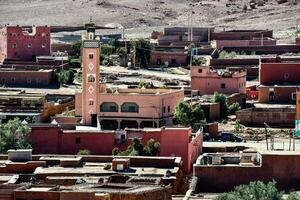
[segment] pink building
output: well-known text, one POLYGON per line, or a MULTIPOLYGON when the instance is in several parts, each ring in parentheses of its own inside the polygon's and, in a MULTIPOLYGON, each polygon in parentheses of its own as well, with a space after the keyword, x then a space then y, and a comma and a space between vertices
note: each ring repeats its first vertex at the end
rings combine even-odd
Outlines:
POLYGON ((202 152, 203 135, 202 132, 192 133, 191 128, 167 128, 145 129, 128 129, 124 131, 103 131, 95 130, 91 131, 75 130, 62 130, 62 128, 56 125, 47 125, 45 126, 41 125, 31 127, 30 137, 32 142, 34 153, 39 154, 77 154, 80 149, 86 149, 90 150, 92 154, 103 155, 111 155, 113 148, 117 147, 125 150, 131 143, 133 138, 137 138, 141 139, 142 143, 146 144, 149 139, 154 139, 160 143, 160 156, 180 156, 183 161, 183 168, 186 173, 190 173, 193 164, 202 152))
MULTIPOLYGON (((176 105, 184 99, 184 90, 156 89, 117 89, 113 91, 109 89, 102 89, 102 92, 98 92, 98 100, 97 115, 101 124, 101 128, 105 130, 131 128, 158 127, 165 125, 172 125, 172 120, 176 105)), ((77 93, 75 98, 76 106, 76 116, 82 116, 82 93, 77 93)))
POLYGON ((45 26, 43 27, 28 27, 10 26, 6 26, 0 29, 0 61, 6 58, 8 59, 25 60, 33 60, 36 56, 45 55, 50 55, 50 27, 45 26))
POLYGON ((220 70, 211 70, 210 67, 204 66, 195 66, 191 67, 191 88, 194 90, 198 90, 200 94, 201 95, 210 94, 214 94, 214 92, 222 93, 225 94, 242 93, 246 93, 246 72, 244 71, 235 71, 235 72, 220 70))
POLYGON ((100 85, 100 67, 99 69, 100 42, 95 36, 95 27, 92 23, 86 25, 87 29, 87 34, 82 36, 83 47, 82 54, 82 71, 83 77, 82 92, 77 94, 75 99, 76 103, 76 116, 82 116, 84 126, 85 125, 89 125, 98 126, 97 122, 100 121, 101 128, 105 130, 114 130, 119 128, 123 129, 125 128, 156 127, 164 125, 171 125, 173 113, 177 104, 184 99, 184 90, 144 89, 107 89, 105 85, 100 85))

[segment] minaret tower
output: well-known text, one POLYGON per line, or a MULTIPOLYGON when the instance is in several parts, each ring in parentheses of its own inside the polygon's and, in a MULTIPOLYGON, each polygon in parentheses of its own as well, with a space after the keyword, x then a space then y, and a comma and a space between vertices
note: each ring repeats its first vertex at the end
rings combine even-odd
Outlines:
POLYGON ((99 99, 100 77, 99 73, 100 69, 99 70, 100 64, 100 40, 95 37, 95 32, 96 28, 94 24, 90 21, 91 22, 85 25, 87 32, 86 34, 82 36, 82 119, 84 125, 90 125, 95 124, 94 120, 95 120, 97 116, 97 112, 99 108, 99 99))

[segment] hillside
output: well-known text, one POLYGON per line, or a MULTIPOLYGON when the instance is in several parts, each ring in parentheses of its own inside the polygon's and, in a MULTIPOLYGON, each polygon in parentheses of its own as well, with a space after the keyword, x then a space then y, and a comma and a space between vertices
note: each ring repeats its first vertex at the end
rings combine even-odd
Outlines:
POLYGON ((187 0, 0 0, 0 26, 7 23, 14 24, 30 25, 34 24, 39 25, 81 25, 89 20, 89 16, 93 16, 93 20, 99 25, 104 25, 114 23, 121 24, 127 28, 139 28, 156 27, 180 25, 187 25, 187 18, 189 11, 194 11, 194 25, 199 26, 205 26, 209 25, 221 28, 225 27, 236 28, 256 28, 260 29, 265 28, 280 30, 294 31, 296 27, 296 19, 300 19, 300 0, 296 6, 289 3, 279 4, 274 0, 264 0, 267 2, 262 6, 258 6, 254 9, 250 9, 249 4, 249 0, 187 0), (248 10, 244 10, 244 5, 247 5, 248 10))

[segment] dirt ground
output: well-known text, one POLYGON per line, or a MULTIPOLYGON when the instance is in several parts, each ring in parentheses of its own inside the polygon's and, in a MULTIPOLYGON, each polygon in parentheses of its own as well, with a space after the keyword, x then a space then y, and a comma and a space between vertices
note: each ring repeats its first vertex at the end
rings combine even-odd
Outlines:
POLYGON ((227 28, 234 29, 248 29, 252 28, 261 29, 274 29, 282 37, 291 37, 296 30, 297 18, 300 22, 300 0, 289 0, 298 2, 297 6, 290 3, 279 4, 274 0, 265 0, 267 2, 262 6, 258 6, 254 9, 250 9, 249 4, 250 0, 50 0, 0 0, 0 25, 8 24, 33 25, 81 25, 87 22, 91 15, 98 26, 101 25, 125 27, 131 33, 135 32, 148 34, 153 30, 162 30, 162 27, 169 26, 174 26, 187 25, 188 13, 193 12, 193 24, 196 26, 213 26, 219 29, 227 28), (244 5, 248 6, 246 11, 244 5))

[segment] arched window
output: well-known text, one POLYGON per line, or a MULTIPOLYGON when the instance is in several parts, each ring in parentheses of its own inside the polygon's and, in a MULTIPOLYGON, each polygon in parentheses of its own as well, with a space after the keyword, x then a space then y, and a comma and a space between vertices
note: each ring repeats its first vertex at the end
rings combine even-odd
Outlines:
POLYGON ((123 104, 122 104, 121 108, 121 112, 127 112, 138 113, 139 111, 139 106, 135 103, 125 103, 123 104))
POLYGON ((112 102, 103 102, 100 106, 100 112, 118 112, 118 105, 116 103, 112 102))
POLYGON ((89 75, 88 76, 88 82, 95 82, 95 76, 91 74, 89 75))

